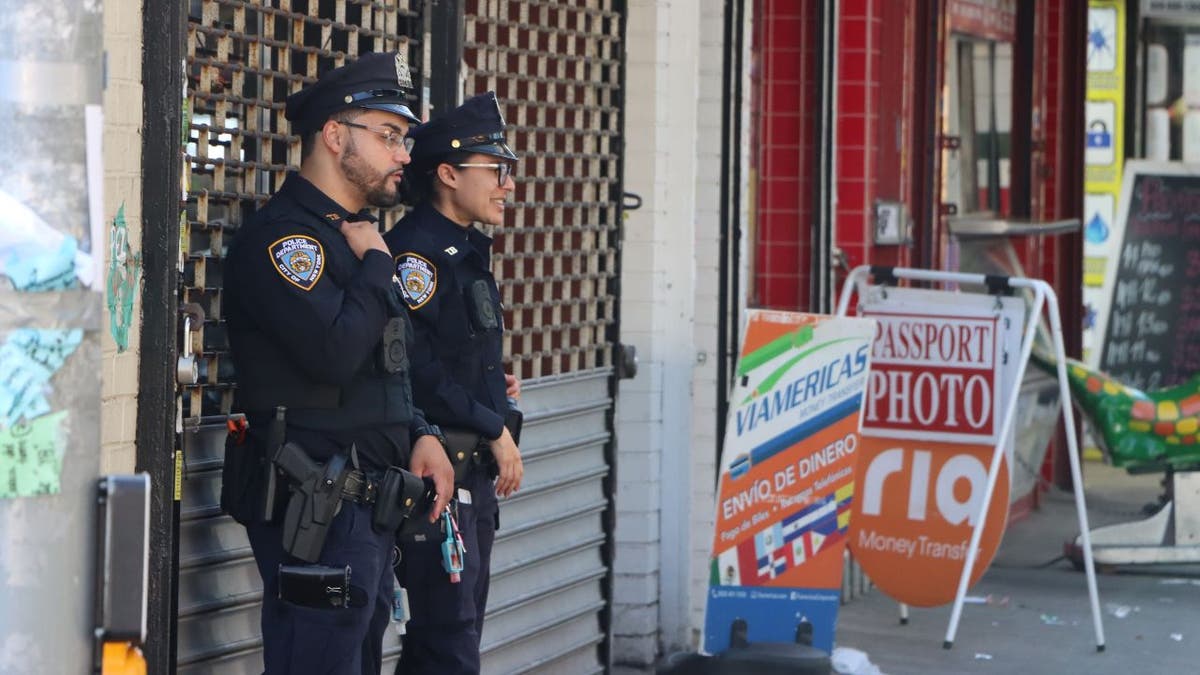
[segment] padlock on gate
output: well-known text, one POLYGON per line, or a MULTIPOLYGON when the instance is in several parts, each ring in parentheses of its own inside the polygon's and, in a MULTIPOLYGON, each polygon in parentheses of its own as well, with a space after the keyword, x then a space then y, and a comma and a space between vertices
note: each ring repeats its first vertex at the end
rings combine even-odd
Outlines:
POLYGON ((1093 120, 1089 125, 1086 134, 1086 148, 1106 149, 1112 147, 1112 138, 1105 122, 1101 120, 1093 120))

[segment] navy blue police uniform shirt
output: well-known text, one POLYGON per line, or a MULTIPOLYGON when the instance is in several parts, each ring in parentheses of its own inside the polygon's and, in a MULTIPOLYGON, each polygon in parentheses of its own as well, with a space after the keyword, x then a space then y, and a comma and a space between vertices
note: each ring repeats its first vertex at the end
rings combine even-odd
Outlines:
POLYGON ((508 405, 503 365, 503 329, 502 308, 496 282, 490 270, 491 238, 473 227, 464 228, 447 218, 426 202, 419 205, 383 236, 395 260, 394 271, 401 286, 401 296, 409 308, 415 335, 413 350, 413 375, 415 402, 430 420, 442 426, 464 427, 482 433, 485 438, 494 439, 501 435, 508 405))
POLYGON ((359 260, 340 231, 342 221, 362 218, 347 211, 301 176, 293 172, 270 201, 236 234, 225 262, 225 307, 238 384, 234 408, 247 413, 252 438, 262 441, 276 405, 287 405, 287 438, 303 446, 319 462, 354 445, 364 469, 378 469, 408 463, 410 428, 425 424, 421 411, 413 406, 408 372, 386 374, 376 362, 384 328, 391 317, 403 317, 409 344, 412 340, 411 326, 393 279, 392 260, 382 251, 370 250, 359 260))

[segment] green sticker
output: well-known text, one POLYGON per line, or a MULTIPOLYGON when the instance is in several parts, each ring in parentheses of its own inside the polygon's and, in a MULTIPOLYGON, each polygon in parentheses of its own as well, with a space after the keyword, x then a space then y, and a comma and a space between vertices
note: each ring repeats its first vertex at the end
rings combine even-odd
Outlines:
POLYGON ((62 464, 65 447, 64 421, 67 417, 66 410, 37 418, 37 419, 0 430, 0 498, 26 497, 59 493, 62 464))
POLYGON ((133 313, 133 307, 140 270, 140 254, 131 254, 124 212, 124 203, 121 204, 111 226, 106 285, 107 305, 110 321, 110 330, 119 352, 124 352, 128 346, 128 335, 133 313))

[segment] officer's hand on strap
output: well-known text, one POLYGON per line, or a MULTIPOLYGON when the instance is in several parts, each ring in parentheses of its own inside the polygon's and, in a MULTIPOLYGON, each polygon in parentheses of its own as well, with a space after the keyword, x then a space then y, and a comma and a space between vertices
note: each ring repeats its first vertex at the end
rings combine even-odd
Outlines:
POLYGON ((505 426, 500 437, 489 442, 500 472, 496 482, 496 494, 500 497, 508 497, 519 489, 523 476, 523 464, 519 449, 509 431, 505 426))
POLYGON ((367 251, 372 249, 379 250, 386 254, 390 254, 376 223, 368 221, 342 221, 340 231, 345 237, 354 254, 361 260, 367 251))
POLYGON ((509 374, 505 374, 506 388, 506 397, 519 401, 521 393, 521 383, 519 379, 513 375, 509 374))
POLYGON ((409 470, 416 475, 423 477, 432 477, 437 495, 434 505, 430 513, 430 522, 436 522, 454 493, 454 472, 447 455, 437 438, 431 435, 423 435, 418 438, 413 448, 409 470))

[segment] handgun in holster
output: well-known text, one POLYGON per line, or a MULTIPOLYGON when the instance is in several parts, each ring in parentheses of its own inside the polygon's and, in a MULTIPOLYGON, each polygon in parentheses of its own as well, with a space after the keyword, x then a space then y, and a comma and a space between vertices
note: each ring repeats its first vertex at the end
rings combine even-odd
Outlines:
POLYGON ((343 487, 349 474, 346 470, 347 459, 343 454, 334 455, 323 465, 312 460, 300 446, 292 442, 285 442, 279 447, 272 461, 290 480, 292 493, 285 513, 283 527, 283 547, 289 554, 308 562, 315 562, 319 557, 332 520, 337 515, 343 494, 343 487))

